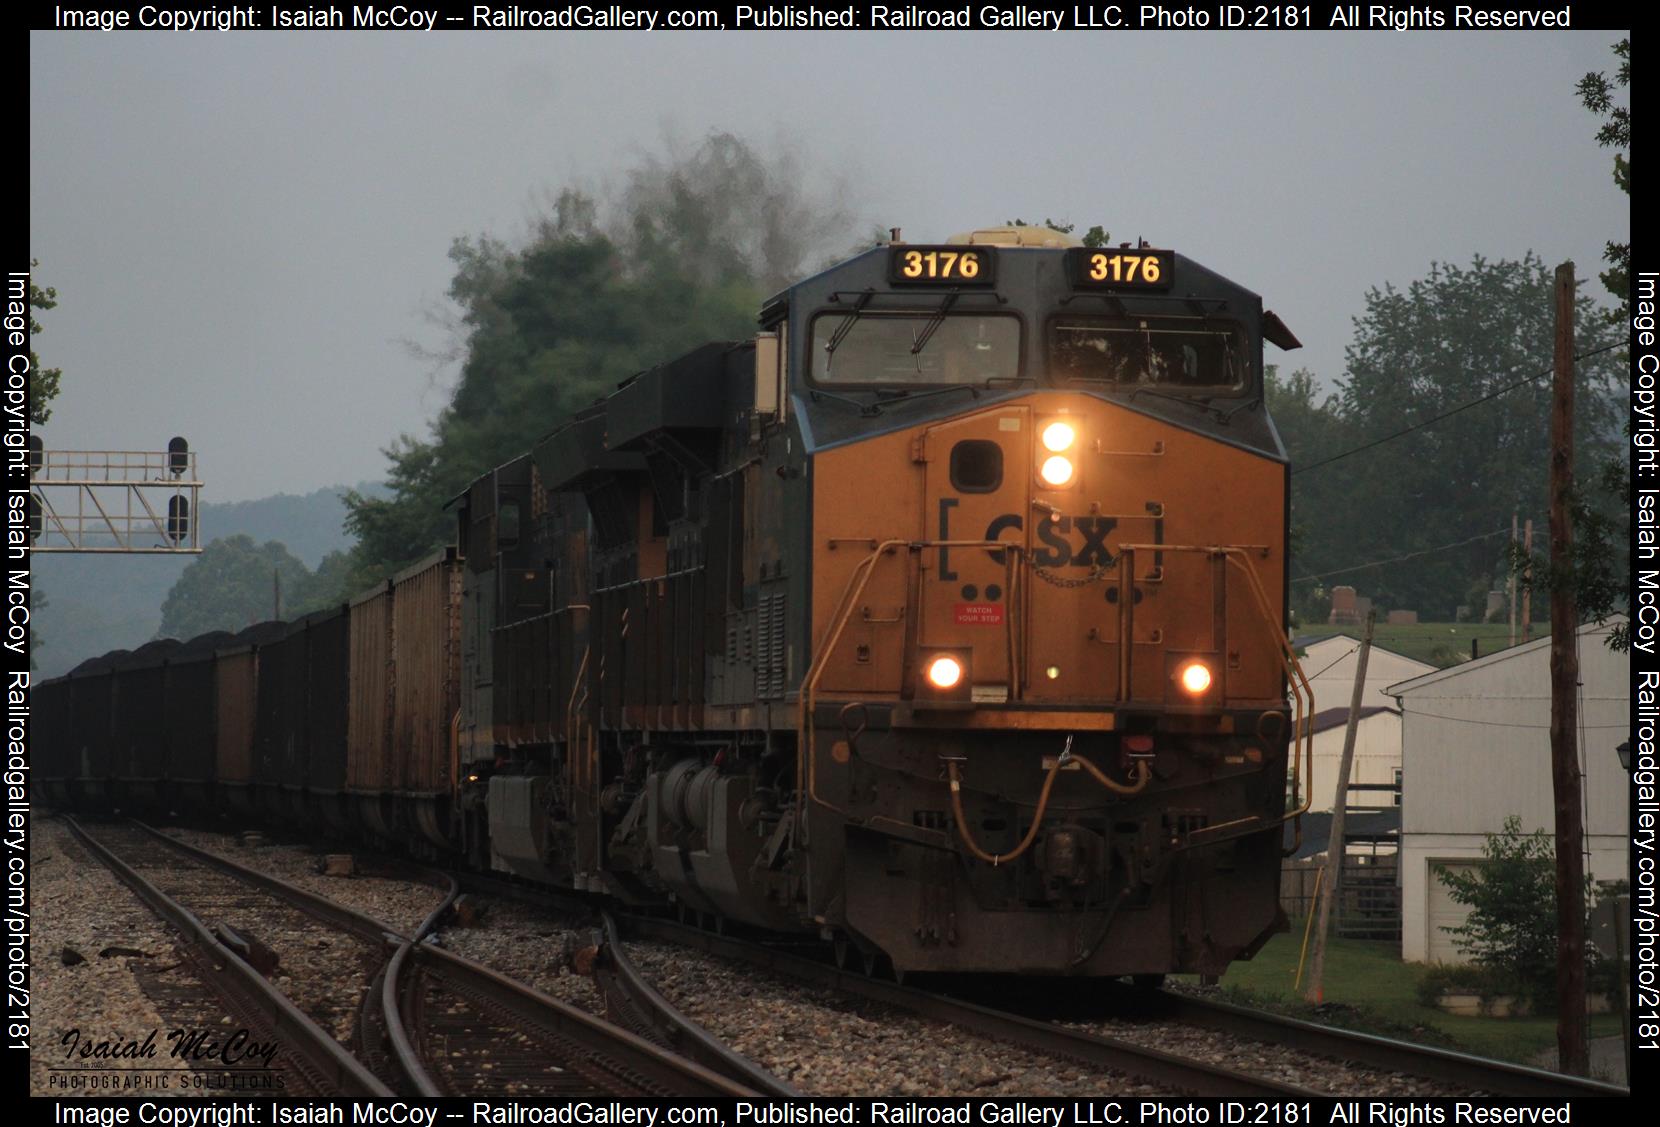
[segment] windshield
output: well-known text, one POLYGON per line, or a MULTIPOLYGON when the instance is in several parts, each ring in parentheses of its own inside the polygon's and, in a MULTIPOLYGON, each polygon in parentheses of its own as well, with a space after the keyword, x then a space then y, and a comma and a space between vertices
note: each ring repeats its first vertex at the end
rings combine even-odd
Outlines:
POLYGON ((1020 322, 1010 315, 949 315, 867 312, 819 315, 813 323, 811 370, 815 384, 873 387, 900 387, 920 385, 985 384, 988 380, 1016 378, 1020 368, 1020 322))
POLYGON ((1057 384, 1080 380, 1159 388, 1168 391, 1199 389, 1214 393, 1245 388, 1249 374, 1244 335, 1238 326, 1187 317, 1129 317, 1057 320, 1050 325, 1049 348, 1052 377, 1057 384))

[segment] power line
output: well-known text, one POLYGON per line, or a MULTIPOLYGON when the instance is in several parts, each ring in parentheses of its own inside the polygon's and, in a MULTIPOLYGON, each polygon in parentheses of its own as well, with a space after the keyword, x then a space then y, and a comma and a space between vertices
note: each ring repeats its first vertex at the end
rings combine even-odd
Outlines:
POLYGON ((1306 679, 1312 681, 1345 659, 1358 651, 1360 643, 1356 643, 1356 645, 1315 673, 1305 675, 1306 679))
MULTIPOLYGON (((1292 476, 1336 462, 1434 424, 1474 407, 1495 399, 1525 385, 1552 374, 1554 369, 1549 367, 1541 371, 1522 378, 1504 387, 1431 418, 1414 424, 1396 432, 1324 459, 1293 469, 1292 476)), ((1628 342, 1618 342, 1574 356, 1576 361, 1582 360, 1626 346, 1628 342)))
POLYGON ((1391 564, 1430 554, 1463 546, 1503 534, 1508 535, 1510 531, 1507 527, 1484 533, 1460 541, 1417 551, 1389 559, 1381 560, 1325 572, 1297 577, 1291 582, 1303 582, 1391 564))

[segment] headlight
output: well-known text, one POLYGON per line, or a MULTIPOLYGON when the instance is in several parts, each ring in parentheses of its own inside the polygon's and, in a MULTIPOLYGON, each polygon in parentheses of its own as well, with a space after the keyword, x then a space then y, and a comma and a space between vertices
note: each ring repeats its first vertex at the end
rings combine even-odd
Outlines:
POLYGON ((1064 451, 1071 447, 1076 439, 1076 433, 1073 427, 1067 422, 1057 421, 1049 424, 1042 432, 1042 441, 1045 448, 1052 452, 1057 453, 1064 451))
POLYGON ((1202 695, 1210 689, 1213 680, 1211 670, 1202 662, 1194 661, 1184 666, 1179 673, 1179 681, 1183 689, 1190 694, 1196 696, 1202 695))
POLYGON ((1060 455, 1056 455, 1047 459, 1043 464, 1040 471, 1040 476, 1045 483, 1055 488, 1064 487, 1072 480, 1074 473, 1074 466, 1070 459, 1060 455))
POLYGON ((941 656, 934 659, 928 666, 927 677, 930 683, 939 690, 950 690, 956 687, 962 679, 964 670, 961 662, 952 656, 941 656))

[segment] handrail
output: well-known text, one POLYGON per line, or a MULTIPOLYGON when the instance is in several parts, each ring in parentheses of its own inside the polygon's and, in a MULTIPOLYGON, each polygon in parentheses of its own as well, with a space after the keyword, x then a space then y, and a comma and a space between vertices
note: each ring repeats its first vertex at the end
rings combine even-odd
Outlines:
POLYGON ((1249 550, 1244 546, 1215 545, 1129 544, 1120 546, 1120 553, 1129 554, 1139 551, 1188 552, 1222 556, 1243 573, 1262 620, 1274 642, 1274 650, 1286 675, 1293 702, 1293 735, 1289 756, 1292 773, 1291 782, 1294 794, 1300 795, 1300 805, 1284 811, 1276 826, 1298 818, 1298 837, 1300 842, 1300 817, 1311 807, 1313 770, 1312 733, 1305 730, 1305 710, 1311 716, 1314 695, 1295 653, 1273 613, 1271 604, 1249 559, 1249 550), (1306 761, 1309 786, 1307 794, 1302 794, 1302 767, 1306 761))
MULTIPOLYGON (((813 656, 798 698, 797 793, 797 818, 804 831, 805 806, 810 801, 847 818, 848 812, 818 794, 816 786, 816 726, 813 721, 818 685, 880 558, 902 547, 913 553, 930 548, 983 548, 1024 554, 1020 545, 998 540, 975 541, 896 539, 874 542, 869 554, 853 566, 819 647, 813 656)), ((1300 804, 1284 811, 1275 826, 1297 818, 1300 839, 1300 817, 1310 809, 1312 793, 1303 794, 1303 772, 1305 764, 1310 784, 1313 776, 1312 736, 1304 722, 1305 713, 1312 715, 1313 692, 1250 561, 1250 546, 1161 544, 1121 545, 1115 569, 1137 551, 1184 552, 1221 556, 1243 573, 1262 621, 1272 638, 1274 651, 1286 676, 1293 705, 1293 732, 1290 754, 1292 794, 1299 796, 1300 804)), ((1010 677, 1018 685, 1020 673, 1011 660, 1010 677)), ((1130 650, 1130 639, 1121 634, 1121 652, 1130 650)), ((1127 701, 1129 686, 1122 683, 1120 698, 1127 701)), ((1128 674, 1121 659, 1121 679, 1128 674)))
MULTIPOLYGON (((846 812, 818 795, 816 789, 816 727, 811 723, 818 684, 858 600, 882 556, 903 547, 916 553, 929 548, 981 548, 1024 553, 1022 546, 999 540, 934 540, 890 539, 875 544, 868 556, 854 565, 825 635, 810 664, 798 698, 797 787, 797 817, 799 823, 805 816, 805 801, 810 800, 846 817, 846 812), (806 787, 799 785, 805 777, 806 787)), ((1012 682, 1018 684, 1019 672, 1011 661, 1010 676, 1012 682)))

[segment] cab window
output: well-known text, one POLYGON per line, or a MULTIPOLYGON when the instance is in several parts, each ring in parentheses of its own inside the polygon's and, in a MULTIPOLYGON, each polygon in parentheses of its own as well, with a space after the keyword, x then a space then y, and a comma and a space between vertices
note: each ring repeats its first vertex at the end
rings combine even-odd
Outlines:
POLYGON ((1076 382, 1155 387, 1168 391, 1196 390, 1213 393, 1244 390, 1251 379, 1245 337, 1238 325, 1195 317, 1147 316, 1114 318, 1059 318, 1049 328, 1049 366, 1054 383, 1063 385, 1076 382))
POLYGON ((810 370, 814 384, 837 386, 893 387, 951 384, 984 384, 988 381, 1019 376, 1021 327, 1018 318, 1008 315, 946 315, 866 312, 861 314, 822 314, 813 321, 810 370))

